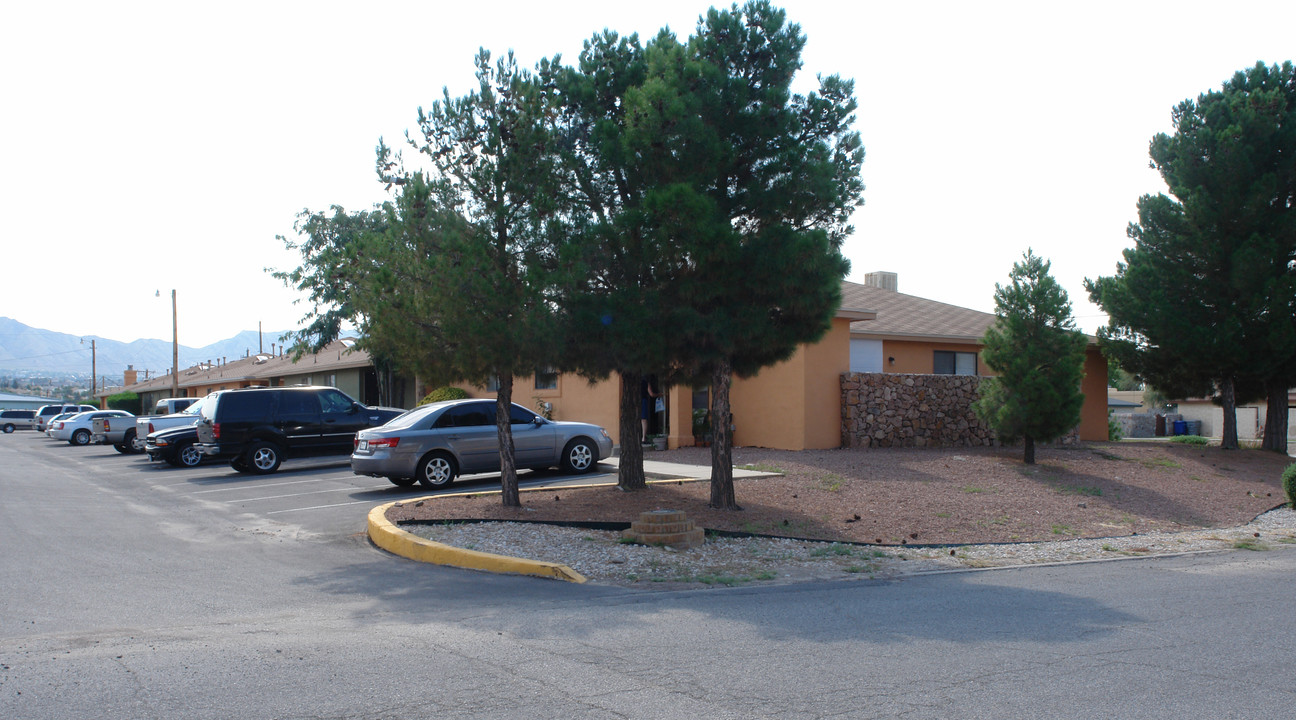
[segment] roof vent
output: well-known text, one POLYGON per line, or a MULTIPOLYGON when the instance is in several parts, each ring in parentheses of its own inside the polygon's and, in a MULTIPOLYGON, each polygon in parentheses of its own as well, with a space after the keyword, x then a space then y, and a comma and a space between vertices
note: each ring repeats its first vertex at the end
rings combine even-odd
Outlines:
POLYGON ((864 285, 894 292, 898 292, 898 277, 896 273, 883 271, 866 273, 864 285))

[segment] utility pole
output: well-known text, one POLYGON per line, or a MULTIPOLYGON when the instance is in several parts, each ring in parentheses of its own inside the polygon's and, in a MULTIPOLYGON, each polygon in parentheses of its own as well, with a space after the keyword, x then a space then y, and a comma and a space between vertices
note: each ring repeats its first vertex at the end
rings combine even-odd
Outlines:
POLYGON ((172 294, 173 318, 173 363, 172 386, 171 397, 179 397, 178 378, 178 326, 177 317, 176 290, 172 289, 172 294))

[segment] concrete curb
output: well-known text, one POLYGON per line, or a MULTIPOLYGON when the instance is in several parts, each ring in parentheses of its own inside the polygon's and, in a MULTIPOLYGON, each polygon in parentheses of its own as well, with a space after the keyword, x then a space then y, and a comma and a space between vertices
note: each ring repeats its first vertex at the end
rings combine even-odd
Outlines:
POLYGON ((389 552, 415 561, 499 573, 509 573, 551 578, 583 584, 587 581, 584 576, 565 565, 498 555, 454 547, 426 539, 402 530, 385 518, 386 510, 396 503, 392 502, 373 508, 368 515, 368 535, 377 546, 389 552))
MULTIPOLYGON (((563 564, 531 560, 464 549, 429 540, 402 530, 386 519, 386 511, 397 503, 430 502, 442 497, 463 495, 500 494, 496 491, 475 491, 393 501, 374 508, 368 513, 368 536, 375 545, 393 554, 420 562, 500 573, 509 573, 557 579, 577 583, 588 582, 583 575, 563 564)), ((654 474, 668 474, 669 479, 647 480, 649 484, 677 482, 702 482, 695 474, 682 472, 696 469, 688 466, 659 463, 644 463, 653 466, 654 474)), ((613 481, 554 487, 526 488, 520 492, 539 492, 607 486, 617 484, 613 481)), ((735 469, 735 477, 776 476, 776 473, 735 469)))

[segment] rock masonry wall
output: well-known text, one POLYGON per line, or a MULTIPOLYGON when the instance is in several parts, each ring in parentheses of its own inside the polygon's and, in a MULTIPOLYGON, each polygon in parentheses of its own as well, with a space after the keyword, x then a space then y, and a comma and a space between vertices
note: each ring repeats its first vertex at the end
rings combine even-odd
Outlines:
POLYGON ((973 376, 871 373, 848 373, 842 375, 842 447, 855 448, 880 447, 950 447, 995 445, 995 434, 974 415, 971 405, 978 397, 982 378, 973 376))

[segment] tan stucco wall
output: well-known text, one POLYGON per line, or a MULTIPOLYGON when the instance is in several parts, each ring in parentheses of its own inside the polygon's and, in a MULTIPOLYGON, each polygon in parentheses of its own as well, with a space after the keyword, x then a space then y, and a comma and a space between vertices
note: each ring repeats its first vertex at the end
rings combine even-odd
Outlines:
POLYGON ((1108 377, 1106 360, 1096 346, 1091 345, 1086 348, 1084 371, 1081 389, 1085 397, 1081 412, 1081 423, 1079 429, 1080 439, 1087 441, 1106 441, 1110 438, 1108 432, 1107 383, 1108 377))
MULTIPOLYGON (((513 402, 539 413, 538 400, 553 403, 552 419, 592 423, 605 428, 617 443, 619 378, 615 376, 592 384, 585 379, 573 374, 561 374, 558 378, 557 389, 535 389, 534 376, 514 377, 513 402)), ((465 384, 456 385, 475 398, 494 398, 496 394, 481 387, 465 384)))
POLYGON ((932 374, 934 370, 934 350, 977 353, 977 376, 991 376, 996 375, 982 363, 979 344, 923 341, 913 340, 887 340, 883 339, 883 372, 892 373, 932 374), (889 361, 894 356, 895 362, 889 361))
POLYGON ((849 370, 849 319, 834 319, 831 329, 821 341, 811 346, 802 345, 790 360, 762 370, 755 378, 735 379, 731 394, 735 428, 734 445, 766 447, 793 450, 838 448, 841 444, 841 375, 849 370))

